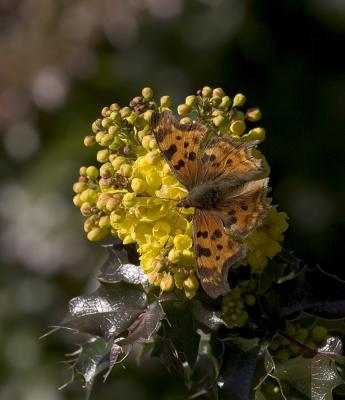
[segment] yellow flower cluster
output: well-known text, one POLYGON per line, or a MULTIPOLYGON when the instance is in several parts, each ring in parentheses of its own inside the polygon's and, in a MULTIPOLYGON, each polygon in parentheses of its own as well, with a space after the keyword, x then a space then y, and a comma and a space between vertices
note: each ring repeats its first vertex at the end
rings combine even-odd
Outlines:
MULTIPOLYGON (((186 188, 177 181, 169 166, 161 155, 151 129, 150 120, 153 112, 169 110, 171 105, 170 96, 162 96, 158 104, 154 99, 152 89, 144 88, 141 95, 132 99, 128 107, 120 107, 117 103, 102 109, 102 118, 96 120, 92 125, 93 134, 85 137, 84 144, 88 147, 98 144, 101 148, 97 153, 97 160, 101 166, 81 167, 79 180, 74 185, 74 203, 85 217, 84 229, 89 240, 96 241, 110 235, 120 238, 126 244, 136 242, 143 270, 148 276, 150 283, 159 287, 163 291, 169 291, 175 288, 182 289, 188 298, 193 298, 199 286, 192 237, 192 229, 193 209, 176 208, 176 203, 188 194, 186 188)), ((256 108, 240 111, 246 99, 242 94, 238 94, 231 100, 221 88, 212 89, 204 86, 196 95, 186 97, 185 103, 177 107, 178 113, 183 117, 180 122, 189 123, 199 118, 208 127, 210 136, 228 133, 239 140, 264 140, 265 132, 262 127, 249 126, 260 119, 262 113, 256 108)), ((280 248, 278 242, 282 240, 282 233, 286 228, 281 219, 281 214, 272 209, 263 226, 249 237, 247 241, 249 252, 247 261, 256 272, 263 268, 267 258, 273 256, 280 248)), ((255 156, 265 158, 257 149, 255 156)))

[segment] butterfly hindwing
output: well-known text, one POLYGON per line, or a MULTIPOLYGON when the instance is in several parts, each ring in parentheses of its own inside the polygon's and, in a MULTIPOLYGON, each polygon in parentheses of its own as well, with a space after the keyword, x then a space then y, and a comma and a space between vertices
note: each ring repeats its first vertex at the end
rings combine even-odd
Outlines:
POLYGON ((197 262, 199 277, 203 288, 210 297, 215 298, 228 292, 230 289, 227 278, 229 268, 236 262, 244 258, 246 254, 246 246, 233 240, 225 233, 222 221, 220 217, 206 210, 196 209, 193 222, 194 246, 197 262))
POLYGON ((269 189, 268 186, 268 178, 246 183, 233 190, 219 203, 214 211, 222 220, 225 227, 229 228, 232 235, 240 238, 244 238, 258 226, 266 216, 270 203, 266 196, 269 189))
POLYGON ((201 124, 180 124, 173 116, 171 112, 166 111, 162 113, 154 113, 151 118, 151 124, 157 143, 162 154, 170 166, 177 179, 189 189, 193 187, 197 184, 199 174, 201 170, 200 165, 200 143, 207 129, 201 124))
POLYGON ((203 182, 213 181, 216 179, 227 179, 232 186, 251 180, 260 174, 264 170, 261 160, 252 156, 252 148, 258 143, 254 141, 250 142, 243 142, 237 141, 228 136, 224 136, 222 137, 213 137, 208 143, 202 157, 203 182))

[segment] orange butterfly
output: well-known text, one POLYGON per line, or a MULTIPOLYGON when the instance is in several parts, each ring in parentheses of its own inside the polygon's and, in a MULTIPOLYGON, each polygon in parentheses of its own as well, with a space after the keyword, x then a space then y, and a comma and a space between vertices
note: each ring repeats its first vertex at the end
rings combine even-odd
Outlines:
POLYGON ((269 202, 266 196, 268 191, 268 179, 255 180, 264 170, 261 160, 252 157, 252 149, 257 143, 256 141, 244 143, 236 141, 229 136, 215 137, 208 141, 203 151, 200 145, 207 132, 207 128, 202 124, 181 124, 173 116, 171 112, 166 111, 162 113, 153 113, 151 121, 152 129, 161 152, 176 177, 189 191, 188 195, 177 206, 182 207, 195 207, 193 222, 193 240, 199 275, 202 286, 208 295, 215 298, 230 291, 227 277, 229 268, 236 262, 246 257, 247 249, 241 241, 258 226, 266 215, 269 206, 269 202), (231 236, 224 231, 224 226, 230 230, 231 236))

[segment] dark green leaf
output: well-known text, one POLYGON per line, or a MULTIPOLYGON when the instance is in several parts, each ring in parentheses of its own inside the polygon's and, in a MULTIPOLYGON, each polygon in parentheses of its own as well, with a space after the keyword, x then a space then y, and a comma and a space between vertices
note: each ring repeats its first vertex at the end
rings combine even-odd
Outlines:
POLYGON ((200 301, 196 300, 192 300, 192 309, 193 315, 196 321, 200 323, 202 327, 206 328, 211 331, 216 330, 219 326, 224 324, 223 320, 220 317, 221 314, 220 311, 213 310, 203 305, 200 301))
POLYGON ((248 400, 254 398, 254 389, 256 376, 255 373, 257 366, 260 349, 259 343, 257 339, 234 338, 236 342, 232 342, 232 337, 227 343, 222 367, 220 373, 220 381, 221 387, 219 391, 220 395, 220 399, 227 400, 248 400))
POLYGON ((130 263, 128 257, 128 252, 125 247, 120 248, 110 245, 104 246, 108 251, 108 258, 101 268, 101 270, 98 276, 98 280, 105 283, 111 283, 126 282, 132 284, 140 285, 144 287, 148 286, 147 276, 144 274, 140 265, 135 265, 130 263))
POLYGON ((146 294, 140 290, 123 283, 109 285, 103 283, 96 291, 89 295, 79 296, 69 301, 69 310, 67 315, 61 324, 62 327, 69 328, 77 331, 99 336, 107 340, 112 337, 118 335, 127 329, 140 314, 146 309, 147 303, 146 294))

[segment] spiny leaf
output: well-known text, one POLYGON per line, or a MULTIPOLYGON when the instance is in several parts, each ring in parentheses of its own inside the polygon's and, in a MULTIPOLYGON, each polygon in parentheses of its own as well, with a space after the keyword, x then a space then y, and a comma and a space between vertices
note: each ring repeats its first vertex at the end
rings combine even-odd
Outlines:
POLYGON ((116 336, 127 329, 133 322, 143 311, 147 305, 147 301, 146 294, 134 287, 121 283, 116 284, 102 284, 94 293, 87 295, 79 296, 69 301, 69 310, 65 318, 61 323, 61 327, 72 329, 77 331, 99 336, 107 340, 114 336, 116 336))
POLYGON ((106 283, 110 283, 126 282, 131 284, 140 285, 147 288, 148 284, 147 276, 144 274, 140 265, 135 265, 129 262, 128 253, 127 249, 125 247, 119 248, 119 246, 107 245, 109 246, 104 246, 108 252, 108 258, 101 268, 101 270, 97 277, 100 282, 106 283))

